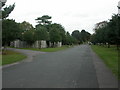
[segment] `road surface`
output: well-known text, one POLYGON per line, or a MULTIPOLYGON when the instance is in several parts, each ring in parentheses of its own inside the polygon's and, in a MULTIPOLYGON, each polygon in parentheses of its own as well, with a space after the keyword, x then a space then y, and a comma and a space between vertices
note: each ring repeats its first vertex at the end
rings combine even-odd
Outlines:
POLYGON ((72 48, 65 50, 56 52, 42 53, 38 53, 28 62, 25 61, 21 63, 7 67, 3 68, 3 88, 117 88, 117 81, 115 77, 111 72, 103 63, 94 53, 89 45, 79 45, 81 46, 76 46, 73 48, 72 48))

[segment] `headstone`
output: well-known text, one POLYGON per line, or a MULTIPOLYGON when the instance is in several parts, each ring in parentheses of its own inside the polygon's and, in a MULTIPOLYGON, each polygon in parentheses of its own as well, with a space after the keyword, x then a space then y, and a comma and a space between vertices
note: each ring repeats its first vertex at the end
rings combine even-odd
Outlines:
POLYGON ((57 47, 61 47, 62 46, 62 42, 58 42, 57 45, 57 47))
POLYGON ((41 48, 47 48, 47 44, 45 40, 41 40, 41 48))
POLYGON ((20 40, 16 40, 15 42, 14 40, 14 47, 16 48, 20 48, 20 40))

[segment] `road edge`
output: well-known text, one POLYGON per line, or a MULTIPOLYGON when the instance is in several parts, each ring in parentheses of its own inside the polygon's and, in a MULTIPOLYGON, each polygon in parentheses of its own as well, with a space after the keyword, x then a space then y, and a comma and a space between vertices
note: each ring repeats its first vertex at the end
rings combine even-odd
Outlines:
POLYGON ((92 60, 93 58, 93 63, 96 70, 97 79, 98 79, 99 88, 118 88, 118 81, 116 77, 115 78, 115 74, 114 76, 112 72, 104 63, 92 49, 90 45, 92 60))

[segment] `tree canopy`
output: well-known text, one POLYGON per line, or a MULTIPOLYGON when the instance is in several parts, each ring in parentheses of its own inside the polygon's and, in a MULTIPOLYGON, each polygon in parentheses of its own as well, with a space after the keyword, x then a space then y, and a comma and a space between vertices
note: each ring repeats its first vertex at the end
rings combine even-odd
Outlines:
POLYGON ((53 17, 46 15, 41 16, 43 17, 37 17, 39 18, 35 19, 39 24, 46 25, 52 23, 50 22, 53 22, 48 20, 52 18, 53 17))
POLYGON ((45 26, 41 25, 37 25, 36 28, 35 34, 36 40, 49 40, 49 35, 47 31, 47 28, 45 26))
POLYGON ((10 19, 12 20, 6 19, 9 15, 14 9, 15 8, 15 4, 7 6, 5 6, 5 2, 6 3, 5 1, 3 4, 2 2, 2 8, 0 8, 0 11, 2 11, 2 18, 0 17, 2 20, 2 43, 3 45, 7 45, 11 42, 10 41, 16 40, 14 39, 18 38, 19 34, 19 27, 18 23, 15 22, 15 20, 10 19))
POLYGON ((104 23, 106 24, 102 27, 97 28, 95 32, 92 36, 91 38, 91 42, 93 42, 95 44, 99 43, 106 44, 107 42, 108 45, 112 44, 116 44, 118 47, 120 40, 120 17, 118 15, 114 14, 114 16, 113 14, 110 20, 109 18, 109 21, 104 23))
POLYGON ((3 45, 7 45, 11 42, 10 41, 16 40, 15 39, 19 38, 20 32, 19 24, 14 21, 16 20, 12 20, 6 19, 2 21, 2 41, 3 45))
POLYGON ((89 41, 90 39, 91 34, 84 30, 83 29, 80 33, 79 30, 74 30, 72 33, 72 37, 73 35, 74 39, 75 37, 78 42, 79 43, 83 43, 89 41))
POLYGON ((29 30, 23 33, 23 40, 25 41, 30 45, 31 45, 36 41, 35 36, 35 30, 33 29, 34 30, 29 30))
MULTIPOLYGON (((7 6, 2 9, 2 19, 6 19, 9 15, 14 9, 15 8, 15 4, 7 6)), ((5 5, 4 3, 3 7, 5 5)))

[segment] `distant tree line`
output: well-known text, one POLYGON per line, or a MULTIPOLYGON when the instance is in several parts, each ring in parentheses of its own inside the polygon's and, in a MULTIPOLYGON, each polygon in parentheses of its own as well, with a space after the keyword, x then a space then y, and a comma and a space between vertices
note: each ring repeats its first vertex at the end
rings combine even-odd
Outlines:
POLYGON ((81 31, 81 32, 78 30, 76 30, 72 32, 72 36, 77 40, 77 43, 81 44, 89 41, 91 36, 92 35, 88 32, 84 30, 81 31))
MULTIPOLYGON (((11 41, 13 41, 17 39, 19 39, 23 41, 25 41, 30 45, 32 45, 35 41, 39 40, 43 40, 47 41, 47 43, 48 45, 50 41, 51 42, 53 43, 53 47, 55 47, 54 42, 62 42, 63 45, 68 45, 79 44, 85 42, 87 42, 90 38, 90 33, 89 33, 84 30, 83 29, 80 33, 79 30, 76 30, 71 33, 73 34, 71 34, 68 32, 66 32, 64 27, 60 24, 56 23, 52 23, 51 18, 52 20, 52 17, 47 15, 44 15, 34 20, 36 20, 38 24, 34 27, 30 23, 25 21, 21 23, 14 22, 16 21, 12 19, 7 19, 7 18, 12 11, 14 10, 15 4, 14 4, 4 8, 2 10, 3 14, 2 21, 2 45, 5 46, 9 46, 11 41)), ((3 7, 5 5, 4 3, 3 7)))
POLYGON ((97 44, 99 43, 101 45, 108 45, 109 48, 111 44, 112 45, 117 45, 117 49, 119 49, 120 41, 120 16, 115 14, 114 14, 110 20, 105 22, 104 21, 104 25, 100 27, 94 29, 95 31, 96 32, 92 35, 91 40, 92 43, 97 44))

